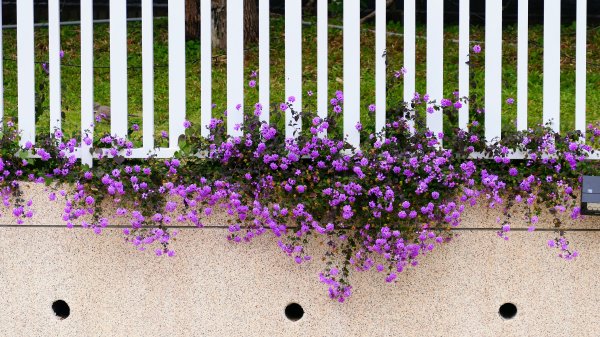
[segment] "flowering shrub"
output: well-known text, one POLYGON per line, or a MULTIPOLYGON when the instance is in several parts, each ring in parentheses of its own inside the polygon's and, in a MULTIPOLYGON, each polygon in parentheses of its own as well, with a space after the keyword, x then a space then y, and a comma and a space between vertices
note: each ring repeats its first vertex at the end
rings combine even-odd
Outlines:
MULTIPOLYGON (((553 215, 558 237, 548 243, 562 258, 571 259, 578 255, 564 236, 567 224, 580 218, 576 192, 580 187, 581 175, 596 172, 598 164, 586 160, 600 137, 599 127, 590 124, 587 142, 582 142, 582 134, 576 131, 560 135, 543 125, 521 132, 504 135, 501 141, 485 140, 481 126, 483 114, 475 114, 467 130, 456 129, 446 134, 434 134, 422 124, 423 116, 437 110, 454 117, 467 98, 456 96, 433 103, 427 95, 415 94, 414 99, 388 114, 386 127, 381 133, 371 134, 357 150, 344 141, 323 136, 326 131, 335 130, 344 99, 341 91, 331 100, 333 117, 320 119, 314 113, 295 111, 293 96, 279 107, 281 111, 291 108, 294 116, 292 123, 301 119, 309 122, 308 132, 302 133, 295 139, 288 139, 272 125, 259 121, 263 106, 257 103, 239 128, 243 136, 229 137, 223 120, 211 119, 209 138, 200 137, 200 126, 185 121, 187 132, 174 159, 128 160, 133 145, 131 141, 105 135, 94 144, 99 157, 93 168, 81 165, 75 159, 76 139, 66 140, 59 130, 33 147, 30 143, 21 149, 16 143, 17 131, 10 122, 2 132, 0 155, 0 183, 4 204, 20 222, 34 214, 31 201, 20 199, 19 182, 26 178, 37 182, 63 181, 74 185, 72 190, 50 190, 48 197, 51 201, 64 203, 63 219, 68 227, 80 225, 99 234, 107 225, 129 223, 123 234, 140 251, 151 247, 157 255, 175 255, 170 241, 177 233, 168 226, 174 224, 202 227, 209 217, 218 211, 229 216, 229 241, 246 243, 268 231, 275 236, 280 249, 298 264, 313 259, 307 245, 311 239, 324 241, 326 266, 318 278, 328 286, 330 298, 343 302, 351 293, 350 275, 354 271, 376 270, 388 282, 394 282, 399 272, 418 263, 418 257, 453 239, 450 229, 459 225, 465 208, 480 202, 502 211, 503 217, 498 219, 498 235, 506 241, 513 223, 526 223, 533 231, 540 215, 545 209, 553 215), (115 204, 114 212, 100 208, 106 202, 115 204), (408 122, 408 116, 416 116, 413 130, 408 122), (514 152, 522 153, 522 159, 509 159, 514 152), (38 160, 29 159, 30 152, 38 156, 38 160)), ((472 99, 472 109, 479 110, 472 99)))

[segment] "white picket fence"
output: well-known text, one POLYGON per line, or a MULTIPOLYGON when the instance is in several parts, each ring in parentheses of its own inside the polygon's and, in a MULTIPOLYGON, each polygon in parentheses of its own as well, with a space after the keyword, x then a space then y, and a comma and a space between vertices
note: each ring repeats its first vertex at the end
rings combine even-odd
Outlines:
MULTIPOLYGON (((186 106, 185 63, 185 0, 170 0, 168 6, 169 56, 169 147, 154 150, 153 0, 142 0, 143 146, 134 150, 133 157, 146 157, 150 151, 161 157, 170 157, 177 149, 178 137, 183 134, 186 106)), ((361 137, 355 127, 360 118, 360 0, 345 0, 343 11, 343 50, 344 132, 351 144, 358 146, 361 137)), ((21 142, 35 141, 34 94, 34 25, 33 0, 18 0, 17 7, 18 100, 18 125, 22 132, 21 142)), ((499 136, 501 128, 502 2, 497 0, 485 0, 485 133, 488 140, 499 136)), ((127 38, 126 1, 110 0, 110 34, 111 134, 123 137, 127 136, 127 38)), ((546 0, 544 6, 544 41, 543 122, 552 121, 553 128, 558 130, 560 125, 560 0, 546 0)), ((240 135, 233 126, 242 122, 243 109, 234 108, 243 101, 243 0, 227 0, 227 127, 230 135, 240 135)), ((285 0, 285 96, 297 96, 296 106, 301 106, 302 80, 302 11, 300 0, 285 0)), ((93 0, 81 0, 81 117, 82 133, 93 136, 93 130, 88 127, 93 121, 93 104, 93 0)), ((443 54, 440 50, 443 44, 443 0, 427 0, 427 26, 426 89, 432 98, 441 99, 444 80, 443 54)), ((51 130, 61 127, 59 0, 48 0, 49 13, 50 101, 51 130)), ((586 122, 586 0, 577 0, 576 19, 576 94, 575 127, 583 132, 586 122)), ((527 128, 528 38, 528 0, 518 0, 518 64, 517 129, 527 128)), ((386 109, 386 61, 382 56, 386 50, 386 0, 376 0, 376 127, 378 131, 384 126, 386 109)), ((201 21, 201 123, 206 126, 211 118, 211 59, 211 0, 202 0, 200 5, 201 21)), ((317 102, 319 115, 325 117, 329 108, 327 94, 328 77, 327 64, 328 0, 317 0, 317 102)), ((259 101, 267 108, 271 100, 269 89, 269 0, 259 0, 259 101)), ((466 62, 470 51, 469 30, 469 0, 459 0, 459 92, 468 96, 469 88, 469 68, 466 62)), ((404 68, 415 70, 415 0, 404 0, 404 68)), ((404 77, 404 99, 410 101, 415 90, 415 71, 409 71, 404 77)), ((433 131, 442 131, 442 112, 427 114, 427 124, 433 131)), ((464 105, 459 111, 459 126, 465 128, 468 122, 468 105, 464 105)), ((85 143, 79 154, 83 162, 91 164, 93 157, 85 143)), ((291 137, 299 125, 286 127, 286 135, 291 137)), ((3 114, 3 95, 0 99, 0 118, 3 114)), ((266 108, 262 118, 268 121, 269 116, 266 108)), ((291 118, 289 110, 285 118, 291 118)))

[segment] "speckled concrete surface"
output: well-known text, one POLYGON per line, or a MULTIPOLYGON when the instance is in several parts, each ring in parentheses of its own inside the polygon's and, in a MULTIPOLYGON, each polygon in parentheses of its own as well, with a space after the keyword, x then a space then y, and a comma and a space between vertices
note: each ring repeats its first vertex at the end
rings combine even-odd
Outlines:
POLYGON ((227 243, 224 229, 184 230, 175 245, 178 255, 173 258, 156 258, 149 252, 139 252, 123 242, 118 229, 109 229, 100 237, 84 229, 40 228, 0 228, 0 336, 416 336, 594 336, 600 333, 600 313, 596 306, 600 301, 600 232, 574 232, 569 237, 582 253, 580 260, 569 262, 561 261, 544 244, 553 233, 512 233, 508 243, 498 238, 491 231, 466 231, 454 242, 423 258, 420 265, 401 274, 396 285, 385 284, 377 273, 358 274, 353 278, 355 293, 348 303, 340 304, 327 300, 325 287, 319 283, 316 276, 321 265, 317 262, 299 266, 278 251, 273 237, 266 236, 249 245, 227 243), (305 316, 295 323, 284 316, 284 307, 291 302, 302 304, 305 316), (61 298, 70 305, 71 315, 63 320, 58 319, 51 310, 51 303, 61 298), (514 319, 504 320, 498 314, 498 307, 507 301, 516 304, 519 311, 514 319))
MULTIPOLYGON (((150 252, 139 252, 123 241, 120 228, 107 229, 101 237, 85 229, 34 227, 0 227, 0 336, 398 336, 600 336, 600 311, 596 308, 600 300, 600 231, 570 232, 569 238, 582 255, 577 261, 562 261, 544 243, 555 235, 551 232, 511 232, 509 241, 500 240, 494 233, 496 211, 475 208, 466 213, 462 227, 483 229, 459 231, 457 239, 421 259, 419 266, 401 273, 396 284, 384 284, 383 275, 372 272, 353 275, 354 294, 346 304, 331 302, 326 295, 326 287, 318 282, 317 274, 323 266, 318 260, 299 266, 280 251, 272 235, 265 235, 251 244, 233 244, 226 241, 227 230, 215 227, 182 229, 174 245, 178 256, 171 258, 157 258, 150 252), (295 323, 285 318, 284 309, 291 302, 298 302, 305 310, 305 316, 295 323), (59 299, 66 301, 72 310, 70 316, 62 321, 51 310, 52 302, 59 299), (519 311, 512 320, 502 319, 498 313, 499 306, 507 302, 514 303, 519 311)), ((58 205, 47 201, 44 186, 25 184, 26 198, 33 198, 37 213, 29 225, 63 225, 58 205)), ((576 226, 583 229, 600 228, 600 218, 591 217, 576 226)), ((224 220, 217 216, 209 224, 222 225, 224 220)), ((318 257, 319 245, 314 243, 310 250, 318 257)))

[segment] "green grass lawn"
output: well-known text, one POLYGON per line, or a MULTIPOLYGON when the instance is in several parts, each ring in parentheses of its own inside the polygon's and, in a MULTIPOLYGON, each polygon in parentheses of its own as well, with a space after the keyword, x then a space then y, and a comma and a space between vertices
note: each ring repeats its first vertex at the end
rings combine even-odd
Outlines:
MULTIPOLYGON (((62 26, 61 31, 61 46, 65 53, 62 70, 62 105, 65 116, 63 127, 67 134, 76 133, 80 128, 80 111, 79 26, 62 26)), ((155 108, 156 134, 168 129, 168 37, 166 19, 155 19, 155 108)), ((561 93, 561 129, 565 131, 574 129, 575 89, 575 26, 562 26, 561 93)), ((128 26, 128 88, 129 103, 130 122, 142 125, 141 22, 130 22, 128 26)), ((529 125, 542 122, 543 26, 531 26, 529 41, 529 125)), ((361 119, 364 125, 364 136, 374 130, 374 115, 368 112, 367 105, 374 103, 375 77, 374 33, 365 30, 361 34, 361 119)), ((94 65, 98 67, 94 71, 95 101, 110 105, 109 46, 109 24, 97 24, 94 31, 94 65)), ((271 102, 284 101, 284 19, 274 14, 271 21, 271 102)), ((316 109, 316 75, 316 25, 304 25, 303 30, 303 109, 316 109), (308 89, 315 93, 311 98, 307 94, 308 89)), ((597 107, 600 102, 600 92, 596 89, 600 83, 600 65, 592 62, 600 58, 600 31, 591 28, 588 32, 587 122, 600 120, 597 107)), ((186 50, 187 117, 193 122, 200 121, 200 41, 189 41, 186 50)), ((6 116, 16 116, 17 98, 16 30, 4 30, 4 83, 6 116)), ((517 98, 516 77, 517 40, 516 26, 507 26, 503 33, 503 101, 509 97, 517 98)), ((401 69, 403 61, 403 37, 390 34, 387 39, 388 71, 388 108, 400 104, 403 94, 402 81, 394 80, 393 71, 401 69)), ((458 38, 458 26, 446 26, 445 30, 444 57, 444 95, 449 98, 458 88, 458 43, 451 41, 458 38)), ((343 88, 343 30, 329 28, 329 96, 343 88)), ((212 98, 216 106, 212 115, 221 116, 226 104, 226 59, 223 51, 214 51, 212 98)), ((417 69, 408 71, 416 71, 416 90, 425 93, 426 39, 416 38, 417 69)), ((35 28, 36 61, 48 61, 48 29, 35 28)), ((250 79, 251 70, 258 70, 258 46, 248 46, 245 54, 246 82, 250 79)), ((516 106, 503 104, 503 131, 515 130, 516 106)), ((41 104, 43 112, 37 123, 38 133, 48 132, 49 126, 47 97, 41 104)), ((258 90, 249 88, 246 83, 245 106, 251 106, 258 100, 258 90)), ((484 41, 484 27, 471 27, 471 41, 484 41)), ((470 90, 483 96, 483 69, 478 69, 474 76, 481 85, 470 90)), ((403 27, 396 23, 389 23, 388 31, 402 33, 403 27)), ((37 79, 48 80, 40 64, 36 64, 37 79)), ((102 122, 96 132, 109 131, 109 122, 102 122)), ((426 36, 425 26, 418 26, 417 35, 426 36)), ((315 21, 314 17, 304 17, 308 21, 315 21)), ((362 28, 373 28, 371 24, 365 24, 362 28)), ((48 93, 47 84, 42 92, 48 93)))

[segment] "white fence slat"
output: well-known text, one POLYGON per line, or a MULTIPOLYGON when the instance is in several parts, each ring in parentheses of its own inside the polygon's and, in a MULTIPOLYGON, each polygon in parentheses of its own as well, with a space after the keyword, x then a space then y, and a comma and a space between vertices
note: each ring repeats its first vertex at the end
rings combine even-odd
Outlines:
POLYGON ((485 108, 485 137, 488 143, 495 138, 499 138, 501 134, 501 105, 502 93, 501 89, 502 41, 502 2, 495 0, 486 0, 485 45, 485 108))
POLYGON ((91 145, 87 145, 83 140, 87 137, 93 139, 94 127, 93 129, 94 117, 94 112, 93 65, 93 0, 82 0, 80 4, 81 36, 81 66, 80 70, 81 92, 81 135, 82 135, 80 156, 83 164, 92 165, 93 156, 90 152, 91 145))
POLYGON ((185 0, 169 1, 168 13, 169 71, 169 148, 178 148, 178 144, 179 136, 185 133, 184 123, 186 116, 186 82, 185 59, 186 48, 185 47, 185 0))
POLYGON ((262 110, 260 118, 262 121, 269 122, 270 85, 270 13, 269 0, 260 0, 259 3, 259 78, 259 101, 262 106, 262 110))
POLYGON ((227 0, 227 126, 228 134, 232 136, 239 136, 242 134, 241 130, 234 130, 235 125, 243 123, 244 97, 243 91, 244 79, 243 73, 244 69, 243 58, 244 52, 243 11, 243 0, 227 0), (235 106, 239 104, 241 105, 239 111, 235 106))
POLYGON ((60 42, 60 15, 59 0, 50 0, 48 3, 48 19, 49 41, 49 62, 50 72, 49 76, 50 110, 50 132, 61 128, 61 75, 60 42))
MULTIPOLYGON (((0 83, 4 84, 3 69, 3 43, 2 14, 2 9, 1 0, 0 1, 0 83)), ((4 85, 0 85, 0 131, 3 127, 4 123, 4 85)))
POLYGON ((586 127, 586 66, 587 20, 587 0, 578 0, 576 6, 576 85, 575 128, 585 133, 586 127))
MULTIPOLYGON (((403 61, 406 72, 403 77, 404 91, 403 98, 405 102, 411 102, 415 92, 416 64, 415 60, 416 40, 415 42, 416 34, 416 11, 415 0, 404 0, 404 38, 403 45, 404 61, 403 61)), ((410 119, 408 122, 411 131, 414 127, 414 120, 410 119)))
POLYGON ((375 81, 376 79, 375 87, 376 120, 375 131, 378 132, 382 131, 385 126, 386 112, 386 61, 387 57, 386 52, 386 39, 387 35, 386 18, 386 0, 377 0, 375 9, 376 13, 376 22, 375 61, 375 81))
POLYGON ((111 125, 111 135, 124 138, 127 136, 128 123, 127 118, 128 113, 127 94, 127 25, 126 16, 127 6, 125 1, 119 0, 110 0, 109 8, 110 22, 110 79, 111 115, 110 119, 111 125))
POLYGON ((211 38, 212 22, 212 17, 211 0, 202 0, 201 5, 200 14, 202 19, 201 22, 201 135, 204 137, 209 137, 210 131, 207 127, 210 123, 212 116, 212 42, 211 38))
MULTIPOLYGON (((285 101, 292 95, 297 99, 292 104, 295 111, 302 111, 302 2, 295 0, 285 0, 285 91, 285 101)), ((302 127, 301 120, 293 121, 291 127, 292 116, 292 112, 289 107, 286 111, 286 138, 296 138, 300 133, 302 127)))
MULTIPOLYGON (((329 109, 328 96, 328 0, 318 0, 317 5, 318 6, 317 11, 317 109, 319 117, 323 119, 327 118, 329 109)), ((318 135, 325 138, 327 132, 325 131, 318 135)))
POLYGON ((34 29, 33 0, 23 0, 17 2, 17 54, 18 86, 18 127, 21 132, 20 143, 23 146, 28 140, 35 144, 35 91, 34 62, 34 29))
MULTIPOLYGON (((459 63, 458 67, 459 71, 459 93, 460 97, 469 97, 469 76, 470 68, 467 62, 469 61, 470 29, 470 22, 469 18, 470 14, 470 0, 460 0, 459 7, 459 63)), ((459 110, 458 118, 459 116, 458 124, 459 128, 466 130, 469 119, 469 107, 468 102, 465 102, 459 110)))
POLYGON ((154 53, 153 41, 154 37, 153 30, 153 0, 143 0, 142 3, 142 88, 142 98, 143 104, 142 108, 143 118, 143 148, 147 150, 154 148, 155 145, 154 140, 154 53))
POLYGON ((543 70, 543 122, 546 123, 552 120, 552 128, 556 131, 560 130, 560 17, 561 2, 554 0, 544 1, 544 46, 543 44, 544 51, 543 55, 544 59, 543 70))
POLYGON ((404 39, 403 43, 404 61, 404 67, 407 72, 403 77, 404 79, 404 101, 409 102, 412 100, 415 92, 415 76, 416 72, 415 57, 416 43, 415 45, 416 31, 416 11, 415 0, 404 0, 404 39))
POLYGON ((529 13, 528 8, 528 4, 529 0, 519 0, 518 7, 518 18, 517 69, 517 91, 517 130, 527 130, 528 86, 528 17, 529 13))
MULTIPOLYGON (((427 48, 426 55, 427 69, 426 73, 427 83, 427 92, 431 98, 436 100, 438 104, 443 97, 443 55, 440 51, 443 47, 443 0, 427 0, 427 48)), ((436 134, 443 131, 443 115, 441 110, 431 113, 427 113, 427 127, 436 134)))
POLYGON ((344 135, 347 139, 348 143, 358 149, 360 144, 360 133, 356 128, 356 124, 360 122, 360 21, 360 1, 348 1, 344 3, 343 12, 343 24, 344 28, 343 41, 344 48, 343 51, 343 88, 344 86, 343 121, 344 135))

